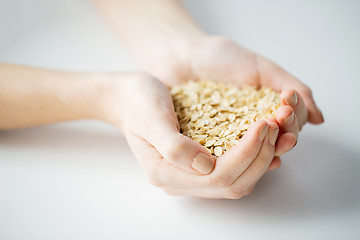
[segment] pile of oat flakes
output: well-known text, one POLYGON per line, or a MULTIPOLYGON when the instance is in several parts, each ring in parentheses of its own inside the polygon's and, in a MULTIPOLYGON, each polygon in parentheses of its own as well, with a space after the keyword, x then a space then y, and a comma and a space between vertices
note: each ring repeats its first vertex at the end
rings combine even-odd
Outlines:
POLYGON ((203 80, 196 82, 190 81, 185 84, 172 87, 171 92, 176 113, 180 126, 181 132, 185 135, 198 142, 207 148, 210 153, 216 156, 220 156, 227 150, 236 145, 247 130, 249 126, 257 120, 266 119, 273 116, 276 110, 280 105, 280 94, 269 88, 265 87, 258 89, 248 86, 241 88, 228 84, 203 80))

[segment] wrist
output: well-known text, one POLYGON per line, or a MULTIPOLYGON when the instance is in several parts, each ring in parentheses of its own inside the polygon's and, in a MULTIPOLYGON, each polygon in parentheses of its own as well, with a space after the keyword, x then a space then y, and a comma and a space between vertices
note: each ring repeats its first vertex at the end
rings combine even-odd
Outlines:
POLYGON ((93 105, 92 114, 95 119, 109 123, 113 125, 123 131, 123 127, 124 115, 126 115, 125 110, 127 98, 126 94, 128 90, 127 83, 131 81, 132 73, 126 73, 111 72, 107 73, 102 73, 96 74, 93 88, 95 92, 92 92, 93 98, 93 105))
POLYGON ((113 80, 115 73, 73 73, 73 80, 74 84, 69 89, 69 91, 72 95, 70 99, 75 99, 76 104, 69 103, 69 108, 75 108, 74 110, 76 113, 76 118, 89 119, 94 119, 104 121, 108 121, 107 111, 109 99, 112 92, 113 85, 114 80, 113 80))

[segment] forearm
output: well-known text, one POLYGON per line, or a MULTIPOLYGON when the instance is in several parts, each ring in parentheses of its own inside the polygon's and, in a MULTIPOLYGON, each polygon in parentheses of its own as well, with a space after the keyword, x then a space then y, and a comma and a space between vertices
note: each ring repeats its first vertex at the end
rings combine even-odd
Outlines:
POLYGON ((113 26, 124 43, 138 62, 143 66, 151 62, 154 58, 161 57, 166 53, 166 49, 172 47, 171 45, 181 41, 187 41, 195 37, 203 37, 205 35, 193 21, 182 6, 178 0, 153 0, 149 1, 139 0, 95 0, 95 1, 108 20, 113 26))
POLYGON ((101 107, 100 107, 103 82, 101 80, 101 74, 74 73, 46 70, 42 69, 4 64, 0 64, 0 129, 9 129, 26 127, 50 123, 77 119, 98 118, 100 115, 101 107))

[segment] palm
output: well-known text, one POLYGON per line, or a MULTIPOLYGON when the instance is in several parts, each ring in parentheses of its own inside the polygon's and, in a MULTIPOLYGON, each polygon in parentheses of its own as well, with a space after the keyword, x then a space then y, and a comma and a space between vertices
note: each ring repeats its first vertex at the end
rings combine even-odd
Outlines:
MULTIPOLYGON (((296 135, 303 125, 308 121, 314 123, 321 123, 323 120, 320 112, 315 105, 309 88, 274 63, 240 46, 233 42, 223 38, 211 38, 195 42, 179 47, 162 58, 159 62, 154 64, 149 68, 149 72, 156 76, 167 85, 173 85, 182 83, 191 80, 199 80, 203 79, 233 83, 240 86, 247 85, 251 85, 259 87, 264 86, 270 87, 282 93, 281 101, 284 106, 277 111, 276 120, 279 123, 283 133, 292 133, 296 135), (296 105, 290 107, 285 105, 286 99, 290 97, 293 93, 297 91, 298 101, 296 105), (283 121, 294 110, 296 117, 295 122, 290 126, 286 126, 283 121)), ((294 142, 294 138, 287 136, 279 138, 279 152, 292 146, 294 142)))
POLYGON ((156 63, 149 68, 149 72, 156 76, 166 84, 171 85, 179 84, 191 80, 198 80, 203 79, 233 83, 240 86, 247 85, 253 85, 258 87, 267 86, 272 88, 279 92, 287 91, 294 88, 299 94, 299 104, 294 109, 298 118, 300 128, 308 121, 314 123, 321 123, 323 120, 320 112, 315 105, 312 96, 310 89, 294 77, 289 74, 276 64, 240 46, 233 42, 223 38, 212 38, 192 43, 169 53, 158 63, 156 63), (310 115, 308 119, 308 111, 310 115))
POLYGON ((163 60, 159 68, 152 68, 150 72, 162 80, 169 85, 178 84, 190 80, 195 80, 206 79, 216 81, 230 82, 242 85, 246 84, 251 85, 260 85, 256 55, 244 48, 240 47, 234 43, 229 41, 222 41, 215 40, 205 45, 201 44, 197 44, 186 51, 182 51, 180 57, 178 53, 170 53, 166 58, 166 66, 163 65, 163 60))
POLYGON ((241 85, 247 84, 250 85, 259 85, 259 71, 255 54, 230 42, 231 43, 226 43, 215 46, 200 48, 190 55, 189 78, 196 80, 201 79, 207 79, 215 81, 219 81, 235 83, 241 85), (207 49, 212 48, 214 49, 207 49))

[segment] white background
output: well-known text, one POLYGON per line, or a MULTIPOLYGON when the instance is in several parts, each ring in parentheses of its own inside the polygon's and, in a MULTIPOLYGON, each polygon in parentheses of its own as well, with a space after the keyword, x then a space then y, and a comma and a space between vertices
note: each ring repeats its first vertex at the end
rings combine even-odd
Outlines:
MULTIPOLYGON (((296 149, 285 155, 282 168, 267 174, 261 180, 252 195, 239 200, 211 200, 183 197, 170 197, 148 183, 121 134, 114 128, 102 123, 86 121, 53 125, 30 129, 0 132, 0 239, 224 239, 360 239, 360 146, 359 142, 360 96, 360 1, 234 1, 194 1, 186 0, 185 4, 200 25, 209 33, 225 35, 240 43, 277 62, 311 87, 319 106, 323 109, 326 123, 320 126, 305 126, 296 149)), ((136 70, 113 33, 90 2, 83 0, 0 0, 0 61, 66 70, 136 70)))

